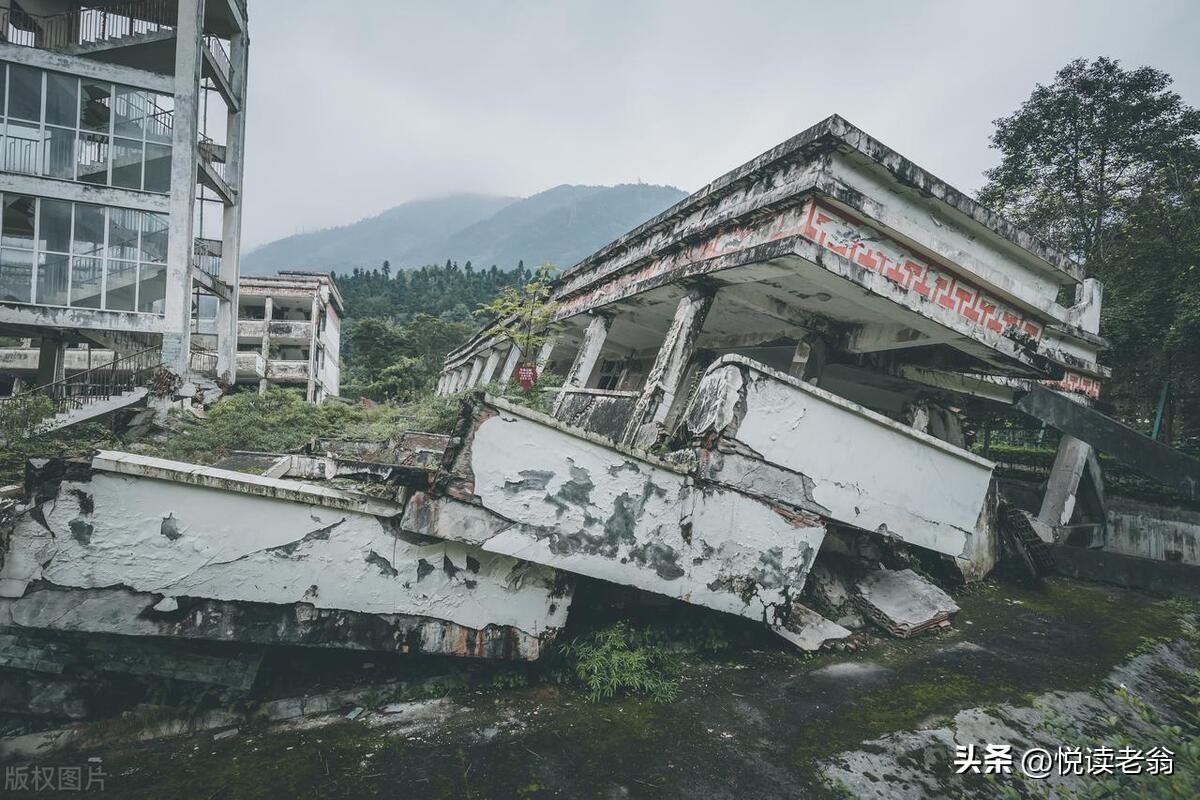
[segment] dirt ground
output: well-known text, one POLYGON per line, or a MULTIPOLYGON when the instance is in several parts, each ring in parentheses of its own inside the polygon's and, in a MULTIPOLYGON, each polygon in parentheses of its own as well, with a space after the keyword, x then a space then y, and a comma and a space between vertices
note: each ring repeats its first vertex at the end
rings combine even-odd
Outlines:
POLYGON ((963 709, 1005 702, 1022 703, 1045 691, 1091 688, 1143 641, 1177 635, 1178 613, 1160 599, 1122 590, 1054 579, 1035 589, 991 582, 957 599, 963 609, 952 630, 908 641, 877 639, 860 652, 806 656, 785 648, 727 651, 712 657, 689 656, 679 701, 665 705, 629 698, 592 704, 577 688, 549 685, 450 694, 446 697, 370 708, 351 722, 343 713, 282 723, 247 723, 233 736, 215 741, 211 733, 88 752, 60 752, 38 764, 69 766, 98 756, 106 774, 104 796, 138 798, 490 798, 816 798, 845 796, 821 781, 817 765, 822 759, 882 735, 932 724, 963 709))

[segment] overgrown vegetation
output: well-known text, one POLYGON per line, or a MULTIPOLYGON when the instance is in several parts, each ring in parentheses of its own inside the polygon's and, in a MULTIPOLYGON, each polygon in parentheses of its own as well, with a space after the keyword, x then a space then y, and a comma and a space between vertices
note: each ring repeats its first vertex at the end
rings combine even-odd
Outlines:
POLYGON ((1200 442, 1200 285, 1194 275, 1200 260, 1200 112, 1183 103, 1167 74, 1152 68, 1124 69, 1116 59, 1099 58, 1094 61, 1076 60, 1061 68, 1050 85, 1038 85, 1020 109, 997 121, 992 143, 1001 153, 1001 163, 989 172, 979 199, 1085 264, 1087 274, 1104 282, 1102 332, 1113 344, 1105 359, 1115 371, 1104 392, 1125 421, 1147 431, 1165 384, 1169 389, 1165 432, 1169 442, 1200 442))
POLYGON ((611 698, 619 694, 643 696, 657 702, 671 702, 678 698, 681 664, 677 656, 645 633, 624 622, 617 622, 611 626, 590 632, 564 644, 562 650, 576 676, 588 691, 589 698, 593 701, 611 698))
POLYGON ((93 448, 115 445, 116 441, 107 427, 99 423, 73 426, 54 432, 40 432, 40 426, 53 410, 53 404, 49 398, 39 394, 32 394, 0 402, 0 484, 18 483, 23 479, 26 461, 32 457, 44 458, 62 456, 87 451, 93 448))

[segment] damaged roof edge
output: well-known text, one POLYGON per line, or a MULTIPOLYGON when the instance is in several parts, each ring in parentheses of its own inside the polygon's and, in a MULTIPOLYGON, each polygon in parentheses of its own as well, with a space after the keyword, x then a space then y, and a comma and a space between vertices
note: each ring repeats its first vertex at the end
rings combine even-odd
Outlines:
POLYGON ((796 377, 780 372, 752 359, 737 354, 727 354, 714 361, 705 372, 709 372, 726 365, 735 365, 755 371, 786 384, 827 402, 847 409, 872 422, 990 471, 997 465, 992 461, 892 419, 796 377))
POLYGON ((395 517, 403 512, 404 504, 363 494, 291 480, 267 477, 118 451, 101 450, 92 458, 92 467, 97 470, 120 474, 158 479, 180 483, 343 510, 357 511, 380 517, 395 517))
POLYGON ((1077 281, 1085 277, 1082 266, 1065 254, 1056 250, 893 150, 838 115, 834 114, 729 172, 715 179, 697 191, 608 244, 564 272, 562 278, 582 270, 658 227, 670 219, 775 162, 788 157, 824 138, 843 144, 882 166, 901 183, 949 205, 1003 239, 1034 255, 1058 271, 1077 281))

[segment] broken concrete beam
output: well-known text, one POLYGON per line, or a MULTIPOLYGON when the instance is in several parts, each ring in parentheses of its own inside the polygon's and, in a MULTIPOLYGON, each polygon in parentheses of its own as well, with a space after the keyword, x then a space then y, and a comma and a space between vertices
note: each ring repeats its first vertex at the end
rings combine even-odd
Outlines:
POLYGON ((1200 460, 1186 455, 1067 397, 1061 393, 1036 386, 1017 403, 1017 409, 1113 457, 1122 463, 1193 499, 1200 498, 1200 460))
POLYGON ((966 574, 982 572, 973 562, 983 557, 980 546, 995 537, 991 526, 994 498, 990 491, 993 463, 807 383, 739 356, 724 356, 708 368, 694 395, 682 430, 700 447, 700 477, 755 495, 779 499, 836 522, 888 536, 956 558, 966 574))
POLYGON ((639 451, 619 448, 608 441, 573 430, 551 418, 492 398, 475 401, 470 414, 460 419, 460 433, 435 488, 442 496, 413 497, 400 524, 408 532, 467 542, 484 550, 640 589, 768 623, 785 618, 787 605, 800 591, 824 536, 824 528, 814 516, 743 493, 694 479, 683 470, 639 451))
MULTIPOLYGON (((231 473, 221 474, 219 488, 187 479, 202 468, 154 459, 138 459, 139 474, 115 474, 106 468, 124 469, 130 462, 121 454, 108 454, 95 460, 96 471, 85 479, 61 480, 50 495, 15 521, 0 574, 0 595, 16 599, 41 583, 63 590, 93 590, 116 586, 155 597, 132 613, 135 618, 166 596, 282 606, 305 604, 315 609, 437 620, 444 636, 470 638, 486 628, 510 628, 532 639, 550 639, 565 622, 571 581, 554 570, 457 542, 416 538, 399 531, 396 519, 293 500, 308 495, 304 484, 273 480, 288 485, 284 500, 239 491, 241 486, 265 479, 231 473)), ((50 625, 60 608, 27 617, 25 626, 50 625)), ((464 641, 431 644, 433 651, 472 650, 464 641)), ((137 619, 126 618, 109 632, 132 633, 138 629, 137 619)), ((537 654, 538 646, 526 646, 521 652, 537 654)))
POLYGON ((869 618, 893 635, 902 638, 909 638, 931 628, 948 626, 950 620, 960 609, 945 592, 910 569, 896 571, 884 569, 872 572, 855 584, 855 591, 860 607, 869 618))

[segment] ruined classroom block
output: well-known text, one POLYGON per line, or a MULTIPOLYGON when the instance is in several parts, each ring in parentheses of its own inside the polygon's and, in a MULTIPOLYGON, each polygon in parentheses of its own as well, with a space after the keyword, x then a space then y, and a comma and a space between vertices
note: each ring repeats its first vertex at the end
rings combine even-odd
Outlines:
POLYGON ((725 356, 710 366, 698 386, 686 416, 686 431, 701 445, 700 476, 755 495, 777 498, 833 521, 888 536, 962 560, 973 558, 982 539, 991 539, 993 463, 793 377, 775 371, 742 356, 725 356))
POLYGON ((414 495, 401 522, 407 532, 469 542, 480 549, 616 583, 628 585, 690 603, 770 623, 783 618, 791 598, 799 594, 824 536, 824 527, 816 517, 728 488, 697 480, 677 467, 568 428, 552 418, 489 397, 475 405, 446 473, 438 477, 441 495, 414 495))
POLYGON ((960 610, 948 594, 910 569, 898 570, 879 570, 872 572, 857 583, 855 589, 861 608, 872 620, 897 637, 908 638, 931 628, 948 626, 950 618, 960 610))
POLYGON ((378 503, 368 507, 391 511, 392 517, 352 510, 355 498, 327 487, 306 496, 307 485, 140 457, 131 463, 128 454, 103 452, 94 459, 91 475, 62 481, 14 523, 0 568, 0 597, 10 598, 0 610, 0 617, 20 615, 20 625, 35 627, 58 625, 62 602, 57 598, 43 609, 22 600, 47 585, 58 592, 89 591, 121 587, 146 598, 128 617, 110 607, 91 623, 114 633, 144 633, 137 619, 166 597, 290 607, 298 603, 317 611, 433 619, 444 641, 425 641, 431 652, 471 651, 486 629, 508 630, 525 640, 518 657, 536 657, 541 641, 551 639, 565 621, 570 598, 570 580, 555 571, 459 542, 423 539, 403 533, 396 522, 400 506, 378 503), (282 484, 284 499, 269 495, 282 484))

